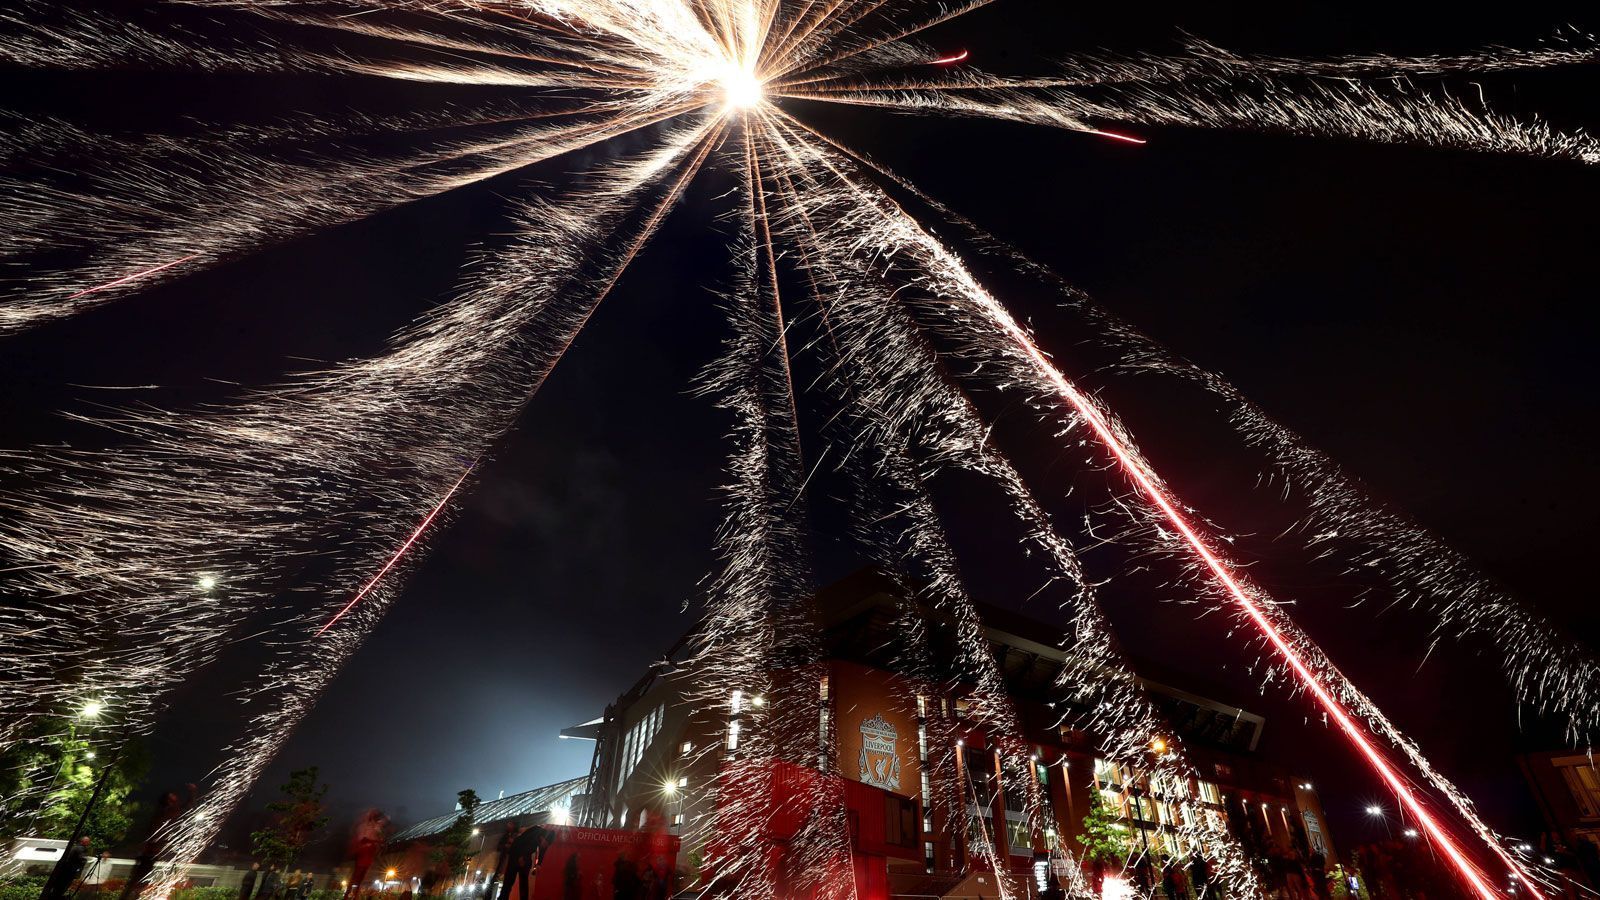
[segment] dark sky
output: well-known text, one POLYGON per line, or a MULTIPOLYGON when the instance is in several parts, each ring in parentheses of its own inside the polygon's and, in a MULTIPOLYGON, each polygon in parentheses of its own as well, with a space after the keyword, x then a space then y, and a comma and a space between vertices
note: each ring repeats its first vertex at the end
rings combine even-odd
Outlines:
MULTIPOLYGON (((1256 401, 1572 631, 1592 640, 1600 623, 1585 590, 1596 492, 1584 438, 1596 411, 1593 360, 1597 169, 1570 163, 1262 135, 1141 128, 1143 147, 1001 123, 936 120, 795 105, 792 110, 891 166, 1185 356, 1224 373, 1256 401)), ((557 729, 595 716, 691 624, 681 611, 710 567, 725 419, 686 391, 721 337, 706 278, 719 270, 726 224, 715 180, 694 191, 555 372, 386 619, 302 726, 250 799, 258 807, 290 768, 319 765, 340 815, 374 804, 407 821, 449 810, 456 789, 517 792, 587 771, 589 744, 557 740, 557 729)), ((447 292, 466 248, 494 231, 519 175, 336 229, 8 341, 0 355, 0 412, 7 413, 6 449, 68 434, 54 412, 108 399, 71 384, 163 384, 159 399, 179 406, 227 396, 210 378, 257 384, 302 365, 294 357, 330 359, 375 352, 384 336, 447 292)), ((928 37, 1006 71, 1082 48, 1170 50, 1181 29, 1244 52, 1460 52, 1491 43, 1530 45, 1566 25, 1600 27, 1579 5, 1520 3, 1489 15, 1438 3, 1398 15, 1384 3, 1063 5, 1052 0, 1003 0, 928 37)), ((1427 639, 1411 620, 1343 609, 1348 597, 1267 558, 1276 589, 1307 593, 1306 623, 1340 663, 1507 829, 1530 825, 1509 754, 1548 739, 1536 726, 1519 739, 1514 709, 1470 651, 1443 650, 1418 671, 1427 639)), ((23 109, 63 109, 86 120, 134 120, 140 112, 249 113, 436 98, 419 87, 328 79, 136 79, 109 91, 91 77, 14 76, 23 109)), ((1302 725, 1303 706, 1256 694, 1248 673, 1218 667, 1221 634, 1197 639, 1190 608, 1130 601, 1114 614, 1132 649, 1268 715, 1269 751, 1321 780, 1338 825, 1380 792, 1357 777, 1331 733, 1302 725)), ((1177 491, 1229 528, 1248 534, 1254 503, 1235 502, 1239 463, 1221 434, 1189 426, 1192 412, 1128 386, 1107 391, 1177 491)), ((179 696, 154 741, 161 784, 199 778, 237 724, 238 706, 223 695, 243 653, 179 696)), ((1592 128, 1593 68, 1484 80, 1505 110, 1592 128)), ((1025 292, 1005 296, 1065 361, 1083 335, 1054 331, 1050 305, 1025 292)), ((982 501, 955 500, 978 573, 1006 569, 978 535, 982 501)), ((1037 448, 1025 454, 1043 492, 1072 484, 1065 461, 1037 448)), ((1013 588, 1003 574, 974 590, 1000 603, 1013 588)), ((593 159, 584 155, 537 170, 548 181, 593 159)), ((824 552, 824 578, 848 571, 848 555, 824 552)))

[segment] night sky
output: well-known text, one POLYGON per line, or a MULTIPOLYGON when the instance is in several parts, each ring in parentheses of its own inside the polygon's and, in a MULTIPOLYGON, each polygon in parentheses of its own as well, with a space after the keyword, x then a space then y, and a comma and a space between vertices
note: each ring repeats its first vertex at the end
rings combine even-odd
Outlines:
MULTIPOLYGON (((1597 493, 1587 445, 1596 406, 1594 273, 1600 169, 1570 163, 1265 135, 1127 127, 1150 139, 1142 147, 1004 123, 911 117, 793 103, 787 108, 898 171, 1189 359, 1222 372, 1257 402, 1592 646, 1600 621, 1588 591, 1597 493)), ((447 811, 464 786, 490 798, 586 773, 592 744, 557 740, 558 729, 594 717, 690 626, 701 580, 710 569, 727 418, 688 390, 722 338, 708 278, 723 270, 725 183, 709 177, 686 200, 554 373, 372 638, 297 732, 249 801, 257 809, 291 768, 320 765, 339 821, 375 804, 403 823, 447 811)), ((611 151, 603 148, 296 241, 0 344, 0 445, 9 450, 62 439, 96 441, 57 415, 130 398, 78 385, 161 385, 139 399, 180 409, 227 398, 231 382, 259 384, 318 361, 376 353, 386 335, 448 293, 465 253, 496 230, 507 203, 530 180, 550 183, 611 151)), ((1528 46, 1567 25, 1600 30, 1591 4, 1518 3, 1489 15, 1439 3, 1401 15, 1378 3, 1153 5, 1002 0, 927 35, 929 42, 1010 72, 1077 49, 1170 50, 1182 30, 1246 53, 1458 52, 1493 43, 1528 46)), ((1518 721, 1480 646, 1442 647, 1422 666, 1428 639, 1419 619, 1349 605, 1352 597, 1274 554, 1259 524, 1261 577, 1281 595, 1301 599, 1304 622, 1341 665, 1506 830, 1534 828, 1511 754, 1556 740, 1541 724, 1518 721)), ((1194 608, 1161 602, 1136 578, 1107 590, 1122 637, 1158 670, 1268 716, 1266 751, 1320 782, 1339 840, 1366 837, 1353 814, 1381 792, 1357 773, 1335 734, 1304 724, 1305 706, 1259 692, 1218 631, 1194 626, 1194 608)), ((270 119, 274 112, 437 100, 436 89, 358 79, 52 76, 8 72, 16 108, 125 125, 144 116, 270 119)), ((1179 493, 1230 530, 1250 537, 1259 499, 1238 499, 1254 464, 1184 401, 1130 383, 1100 386, 1179 493)), ((225 695, 255 660, 244 648, 179 694, 151 744, 157 759, 152 787, 201 779, 239 723, 241 707, 225 695)), ((1592 68, 1485 78, 1482 89, 1507 113, 1544 113, 1555 125, 1600 127, 1591 103, 1600 80, 1592 68)), ((985 524, 993 507, 955 493, 953 527, 982 599, 1014 607, 1029 590, 985 524)), ((1042 292, 1000 292, 1068 367, 1086 335, 1066 332, 1042 292)), ((1018 452, 1041 495, 1072 486, 1076 455, 1038 446, 1018 452)), ((833 535, 818 534, 821 579, 846 575, 856 563, 833 535)))

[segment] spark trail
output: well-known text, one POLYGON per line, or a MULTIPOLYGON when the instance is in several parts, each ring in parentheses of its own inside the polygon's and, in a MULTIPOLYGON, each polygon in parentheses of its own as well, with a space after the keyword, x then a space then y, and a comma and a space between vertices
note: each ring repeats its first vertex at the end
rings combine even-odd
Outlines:
MULTIPOLYGON (((192 861, 385 611, 478 465, 493 449, 700 173, 713 167, 739 183, 734 287, 725 295, 731 339, 703 385, 735 417, 720 561, 690 658, 703 705, 759 689, 812 727, 825 717, 803 529, 810 480, 799 440, 809 406, 825 407, 826 456, 854 484, 852 536, 902 586, 903 666, 968 697, 1001 788, 1018 790, 1030 818, 1043 809, 1023 736, 935 503, 932 482, 947 470, 976 471, 1005 498, 1052 585, 1065 586, 1064 670, 1056 688, 1113 757, 1146 770, 1153 791, 1178 797, 1193 773, 1180 746, 1149 760, 1145 742, 1164 726, 1125 659, 1072 543, 997 445, 964 382, 1019 391, 1097 447, 1118 474, 1107 480, 1161 548, 1181 554, 1258 634, 1479 897, 1492 893, 1486 870, 1455 834, 1464 825, 1538 897, 1538 875, 1513 858, 1468 801, 1292 621, 1285 607, 1242 578, 1204 522, 1166 487, 1113 414, 1061 370, 956 256, 895 203, 880 182, 916 188, 798 119, 809 102, 1024 122, 1138 144, 1152 127, 1228 128, 1600 162, 1595 139, 1456 99, 1464 77, 1594 63, 1593 39, 1408 58, 1363 54, 1311 60, 1235 54, 1196 40, 1175 54, 1075 55, 1026 78, 984 70, 967 50, 939 52, 918 42, 991 0, 454 0, 206 0, 116 11, 27 2, 1 13, 0 61, 35 69, 351 80, 469 97, 402 112, 295 113, 272 122, 217 123, 202 135, 107 135, 69 119, 5 116, 0 212, 0 339, 92 310, 243 257, 440 194, 493 187, 522 202, 510 233, 470 266, 460 288, 371 358, 345 361, 193 411, 137 408, 98 417, 115 448, 6 448, 0 454, 0 592, 16 600, 0 611, 0 752, 19 746, 64 703, 104 702, 130 733, 149 728, 171 688, 262 627, 282 652, 242 693, 255 706, 200 805, 173 827, 172 862, 192 861), (577 187, 546 201, 522 178, 590 148, 617 161, 585 167, 577 187), (825 360, 818 392, 796 385, 793 359, 825 360), (83 610, 109 625, 81 630, 62 625, 83 610), (802 321, 821 330, 806 348, 789 343, 802 321), (957 647, 954 661, 933 658, 934 633, 957 647)), ((1219 378, 1167 358, 1103 315, 1091 336, 1227 399, 1239 433, 1303 485, 1326 547, 1357 543, 1353 564, 1382 558, 1399 594, 1460 635, 1509 634, 1501 666, 1523 701, 1566 717, 1576 739, 1600 723, 1600 665, 1398 513, 1376 509, 1329 461, 1268 419, 1219 378)), ((780 887, 763 864, 776 766, 837 768, 826 749, 774 716, 715 786, 715 877, 749 897, 775 897, 780 887)), ((852 863, 837 791, 815 780, 791 883, 830 889, 852 863)), ((938 725, 928 763, 947 783, 937 803, 951 823, 967 814, 960 734, 938 725)), ((1225 829, 1201 818, 1185 832, 1248 895, 1262 890, 1225 829)), ((976 852, 1002 868, 992 834, 976 852)))

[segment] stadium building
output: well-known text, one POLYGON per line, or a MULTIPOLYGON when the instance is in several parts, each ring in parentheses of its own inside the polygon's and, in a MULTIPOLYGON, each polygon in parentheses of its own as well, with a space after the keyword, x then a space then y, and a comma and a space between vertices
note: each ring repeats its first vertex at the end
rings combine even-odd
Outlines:
MULTIPOLYGON (((1105 760, 1097 752, 1094 736, 1062 727, 1050 690, 1065 661, 1051 627, 999 608, 979 607, 985 635, 1025 729, 1031 752, 1027 770, 1038 783, 1044 815, 1028 823, 1017 783, 1008 784, 993 741, 972 721, 962 687, 936 686, 907 676, 885 648, 894 645, 901 603, 891 582, 864 571, 823 591, 816 599, 826 648, 817 687, 822 701, 814 767, 773 780, 779 787, 797 777, 834 779, 846 803, 857 897, 994 897, 1003 878, 1010 896, 1034 896, 1052 872, 1061 879, 1083 848, 1077 840, 1096 791, 1134 852, 1188 861, 1179 815, 1217 815, 1238 838, 1269 883, 1295 872, 1329 869, 1338 862, 1318 793, 1311 779, 1278 769, 1254 754, 1265 723, 1261 716, 1166 685, 1144 681, 1201 776, 1188 786, 1190 803, 1153 795, 1143 773, 1105 760), (964 814, 950 816, 938 801, 952 769, 931 764, 933 736, 953 736, 964 814), (995 866, 977 848, 979 838, 994 849, 995 866)), ((737 690, 710 703, 697 690, 685 665, 686 638, 594 720, 562 731, 563 738, 595 740, 591 772, 573 810, 579 824, 594 828, 662 830, 681 838, 680 889, 692 889, 715 878, 707 866, 715 820, 711 784, 721 770, 738 764, 754 730, 772 727, 781 711, 765 697, 737 690)), ((774 859, 781 857, 787 835, 773 833, 774 859)), ((1150 736, 1158 752, 1164 737, 1150 736)))

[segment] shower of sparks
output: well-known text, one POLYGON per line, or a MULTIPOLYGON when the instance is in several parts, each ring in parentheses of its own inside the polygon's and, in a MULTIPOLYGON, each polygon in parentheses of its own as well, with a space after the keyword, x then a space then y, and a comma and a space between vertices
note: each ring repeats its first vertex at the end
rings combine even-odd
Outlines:
POLYGON ((417 542, 446 506, 465 481, 470 473, 470 467, 449 489, 444 496, 371 579, 356 593, 354 597, 319 629, 314 636, 321 637, 328 629, 332 627, 374 589, 374 588, 417 542))
MULTIPOLYGON (((29 0, 1 13, 0 61, 34 68, 230 72, 423 82, 477 96, 447 108, 209 127, 203 137, 98 135, 70 121, 4 117, 0 151, 12 171, 0 199, 9 280, 0 284, 0 338, 124 299, 147 288, 406 203, 487 182, 525 194, 512 230, 468 267, 460 289, 370 359, 349 361, 191 413, 141 408, 96 420, 127 441, 116 450, 12 449, 0 454, 0 587, 18 600, 0 611, 0 752, 37 739, 39 722, 89 702, 104 703, 124 734, 149 729, 169 690, 251 634, 273 633, 282 652, 242 691, 253 712, 198 805, 171 827, 171 861, 192 862, 386 610, 473 470, 511 426, 592 315, 703 169, 721 169, 741 184, 726 351, 703 385, 735 418, 720 563, 687 667, 699 702, 747 726, 743 748, 692 814, 712 825, 705 858, 714 878, 742 897, 776 897, 782 884, 819 897, 849 897, 850 841, 836 781, 793 774, 852 764, 832 758, 803 516, 810 467, 833 464, 851 484, 852 533, 867 556, 901 585, 899 669, 969 703, 974 745, 950 723, 930 725, 927 765, 944 788, 928 801, 950 823, 964 822, 983 793, 964 759, 978 753, 1036 831, 1049 808, 1029 765, 1028 744, 942 523, 931 481, 952 468, 979 474, 1007 499, 1052 585, 1064 585, 1064 665, 1055 689, 1063 721, 1098 736, 1107 757, 1147 773, 1152 791, 1182 806, 1195 771, 1176 736, 1151 756, 1150 734, 1174 735, 1128 666, 1074 545, 997 445, 967 385, 1021 392, 1100 454, 1085 469, 1102 473, 1143 541, 1182 560, 1196 588, 1247 623, 1294 688, 1310 695, 1475 894, 1493 896, 1490 857, 1539 895, 1540 882, 1424 755, 1223 552, 1220 537, 1161 480, 1120 422, 1061 370, 954 253, 892 199, 916 188, 801 121, 808 102, 1000 119, 1141 145, 1125 128, 1220 127, 1479 150, 1600 164, 1597 141, 1456 99, 1451 78, 1597 61, 1593 41, 1414 58, 1359 56, 1314 60, 1240 56, 1197 41, 1177 55, 1077 55, 1026 77, 980 70, 966 49, 940 54, 916 38, 992 1, 893 0, 192 0, 119 14, 29 0), (626 136, 629 149, 583 173, 583 187, 546 200, 504 176, 626 136), (800 823, 784 873, 765 864, 775 817, 800 823), (800 447, 802 396, 827 410, 819 453, 800 447), (808 354, 825 374, 817 391, 798 391, 791 361, 808 354), (807 805, 805 816, 773 807, 778 781, 807 805), (816 338, 791 346, 790 330, 802 323, 816 338)), ((1331 464, 1213 375, 1183 364, 1074 293, 1070 300, 1127 368, 1194 380, 1227 402, 1237 430, 1301 491, 1314 543, 1382 573, 1397 598, 1463 639, 1491 634, 1518 699, 1565 719, 1575 741, 1600 726, 1600 664, 1402 515, 1374 504, 1331 464)), ((1261 893, 1249 861, 1216 818, 1197 808, 1182 831, 1243 897, 1261 893)), ((982 814, 966 830, 974 857, 1004 867, 982 814)), ((164 897, 183 872, 174 865, 156 885, 164 897)))

